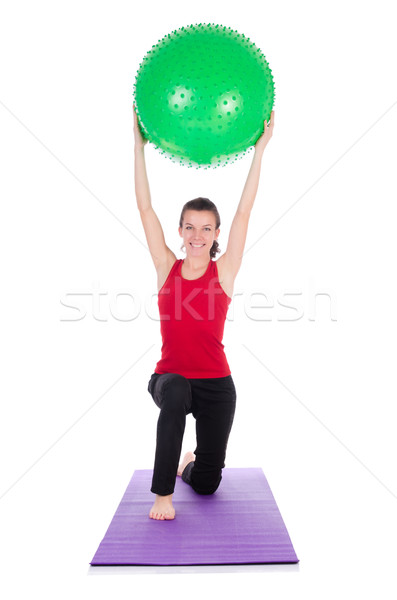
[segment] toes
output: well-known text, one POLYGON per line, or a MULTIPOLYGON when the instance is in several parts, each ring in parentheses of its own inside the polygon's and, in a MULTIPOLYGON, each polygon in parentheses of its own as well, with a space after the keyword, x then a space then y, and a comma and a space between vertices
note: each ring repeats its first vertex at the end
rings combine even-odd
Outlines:
POLYGON ((152 507, 151 511, 149 512, 149 516, 151 519, 164 521, 162 520, 173 520, 175 517, 175 510, 174 512, 171 508, 171 512, 168 511, 168 509, 161 511, 156 510, 156 507, 152 507))
POLYGON ((150 512, 149 516, 151 519, 158 520, 172 520, 174 519, 174 515, 166 513, 158 513, 150 512))

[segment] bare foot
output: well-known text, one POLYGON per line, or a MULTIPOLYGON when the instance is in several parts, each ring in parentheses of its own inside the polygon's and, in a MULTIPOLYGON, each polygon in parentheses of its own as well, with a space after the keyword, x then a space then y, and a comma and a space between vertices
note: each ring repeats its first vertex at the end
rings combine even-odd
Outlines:
POLYGON ((187 452, 178 468, 177 474, 178 476, 182 476, 182 474, 185 468, 190 462, 195 461, 195 456, 193 452, 187 452))
POLYGON ((156 495, 156 499, 154 504, 149 514, 149 517, 156 520, 173 520, 175 517, 175 510, 172 504, 172 493, 171 495, 165 496, 156 495))

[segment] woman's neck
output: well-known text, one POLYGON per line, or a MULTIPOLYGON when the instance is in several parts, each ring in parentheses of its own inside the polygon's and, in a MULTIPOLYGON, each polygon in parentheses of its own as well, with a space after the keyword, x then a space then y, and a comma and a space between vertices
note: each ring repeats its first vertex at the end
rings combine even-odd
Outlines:
POLYGON ((183 261, 183 265, 185 272, 196 273, 205 270, 208 266, 210 260, 210 256, 200 257, 187 257, 183 261))

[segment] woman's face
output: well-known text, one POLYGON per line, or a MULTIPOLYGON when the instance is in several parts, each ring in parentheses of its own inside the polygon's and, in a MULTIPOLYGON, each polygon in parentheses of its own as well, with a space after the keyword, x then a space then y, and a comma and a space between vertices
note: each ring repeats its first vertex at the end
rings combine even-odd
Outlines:
POLYGON ((187 255, 194 257, 209 253, 213 243, 219 236, 220 229, 216 229, 216 222, 215 215, 210 211, 203 211, 187 210, 184 215, 183 224, 179 229, 179 233, 183 240, 187 255))

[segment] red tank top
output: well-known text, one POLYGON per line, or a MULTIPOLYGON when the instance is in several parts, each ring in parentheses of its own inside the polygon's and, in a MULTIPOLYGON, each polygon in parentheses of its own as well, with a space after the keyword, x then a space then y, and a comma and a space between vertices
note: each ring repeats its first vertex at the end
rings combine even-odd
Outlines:
POLYGON ((156 365, 155 372, 160 374, 169 373, 176 373, 189 378, 211 378, 224 377, 231 374, 222 343, 226 315, 231 299, 224 291, 219 282, 217 264, 211 259, 203 276, 193 280, 184 279, 181 274, 183 260, 175 260, 167 279, 158 294, 162 341, 161 358, 156 365))

